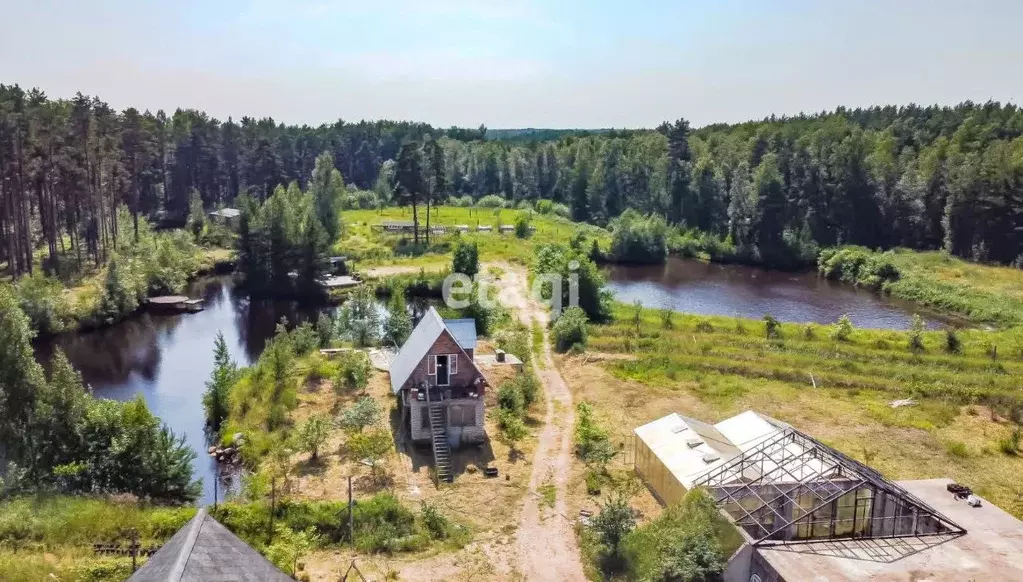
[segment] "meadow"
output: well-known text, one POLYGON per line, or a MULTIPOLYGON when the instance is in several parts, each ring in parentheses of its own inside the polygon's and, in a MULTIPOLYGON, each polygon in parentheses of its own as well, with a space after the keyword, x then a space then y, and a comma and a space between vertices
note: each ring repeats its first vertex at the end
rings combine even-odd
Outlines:
MULTIPOLYGON (((558 363, 577 400, 589 402, 615 442, 627 450, 633 428, 674 411, 714 423, 750 408, 784 421, 896 479, 948 477, 967 484, 1014 515, 1023 516, 1023 488, 1017 478, 1023 469, 1019 428, 1023 407, 1017 379, 1023 371, 1023 335, 1018 331, 960 330, 952 342, 945 331, 921 332, 921 348, 911 348, 911 332, 855 329, 843 340, 834 337, 835 326, 780 324, 780 337, 767 339, 764 321, 687 315, 618 304, 613 324, 591 325, 586 353, 559 357, 558 363), (912 405, 892 408, 892 401, 912 398, 912 405)), ((652 499, 636 499, 637 506, 650 512, 658 511, 652 499)), ((582 469, 573 479, 580 491, 586 490, 582 469)), ((627 452, 615 462, 627 468, 627 452)))
POLYGON ((140 545, 144 548, 161 545, 195 514, 195 507, 169 507, 147 506, 130 499, 121 501, 95 498, 59 496, 37 496, 6 499, 0 505, 0 577, 5 580, 124 580, 131 574, 131 557, 101 556, 93 552, 93 544, 114 544, 125 548, 130 541, 130 529, 137 530, 140 545))
MULTIPOLYGON (((606 249, 611 235, 605 230, 591 225, 576 223, 559 216, 540 214, 527 210, 439 206, 432 208, 430 216, 431 226, 445 226, 466 225, 473 229, 478 225, 491 225, 493 232, 457 234, 453 233, 432 236, 429 245, 421 240, 419 247, 413 243, 410 235, 385 234, 372 227, 386 221, 412 221, 411 207, 391 207, 374 210, 352 210, 343 212, 344 236, 334 247, 337 252, 355 259, 357 268, 384 266, 411 266, 432 269, 450 265, 451 251, 457 239, 478 241, 481 261, 505 261, 528 266, 538 246, 551 243, 566 244, 581 233, 588 241, 596 239, 606 249), (502 234, 497 231, 500 224, 513 224, 523 214, 529 215, 531 224, 535 229, 528 238, 520 238, 512 233, 502 234)), ((426 207, 420 209, 419 216, 421 228, 426 228, 426 207)))

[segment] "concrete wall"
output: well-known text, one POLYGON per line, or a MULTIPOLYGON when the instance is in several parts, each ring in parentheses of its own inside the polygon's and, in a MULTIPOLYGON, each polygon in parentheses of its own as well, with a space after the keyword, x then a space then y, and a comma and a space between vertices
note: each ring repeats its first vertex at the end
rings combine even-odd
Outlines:
MULTIPOLYGON (((472 407, 474 411, 474 423, 469 426, 461 426, 461 442, 465 444, 482 442, 485 438, 484 417, 485 413, 484 402, 482 396, 474 399, 452 399, 442 402, 445 409, 445 423, 451 418, 447 409, 454 406, 463 407, 472 407)), ((410 406, 410 434, 413 441, 429 441, 432 436, 429 426, 429 404, 424 401, 411 401, 410 406)))
POLYGON ((760 582, 786 582, 784 578, 780 576, 776 570, 763 558, 759 552, 754 549, 750 557, 750 566, 749 577, 745 580, 753 580, 754 575, 760 578, 760 582))
POLYGON ((722 577, 723 582, 749 582, 751 569, 751 557, 755 550, 750 544, 744 543, 732 556, 727 563, 724 571, 722 577))

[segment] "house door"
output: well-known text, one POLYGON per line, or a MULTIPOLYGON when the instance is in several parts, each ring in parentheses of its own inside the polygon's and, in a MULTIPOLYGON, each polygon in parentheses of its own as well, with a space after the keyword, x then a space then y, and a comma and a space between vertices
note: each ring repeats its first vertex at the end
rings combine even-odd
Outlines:
POLYGON ((436 364, 437 386, 448 386, 450 383, 449 360, 448 356, 436 356, 436 364))

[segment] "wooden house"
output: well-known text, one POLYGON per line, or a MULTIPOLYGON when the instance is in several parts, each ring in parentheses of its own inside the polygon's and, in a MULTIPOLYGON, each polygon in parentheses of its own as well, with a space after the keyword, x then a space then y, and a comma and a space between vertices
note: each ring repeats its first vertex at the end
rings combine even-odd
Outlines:
POLYGON ((438 479, 451 481, 450 450, 465 444, 477 444, 485 441, 484 416, 484 395, 489 383, 474 361, 477 338, 474 319, 443 320, 434 308, 430 307, 395 357, 390 366, 391 391, 400 399, 402 410, 402 427, 413 442, 428 443, 432 446, 438 479))

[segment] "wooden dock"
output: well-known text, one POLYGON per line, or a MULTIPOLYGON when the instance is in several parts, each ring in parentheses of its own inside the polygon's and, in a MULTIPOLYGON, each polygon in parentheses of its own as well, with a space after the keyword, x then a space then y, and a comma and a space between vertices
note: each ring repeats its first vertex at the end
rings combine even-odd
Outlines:
POLYGON ((193 299, 186 296, 159 296, 147 299, 146 303, 151 311, 166 313, 192 313, 204 310, 204 299, 193 299))

